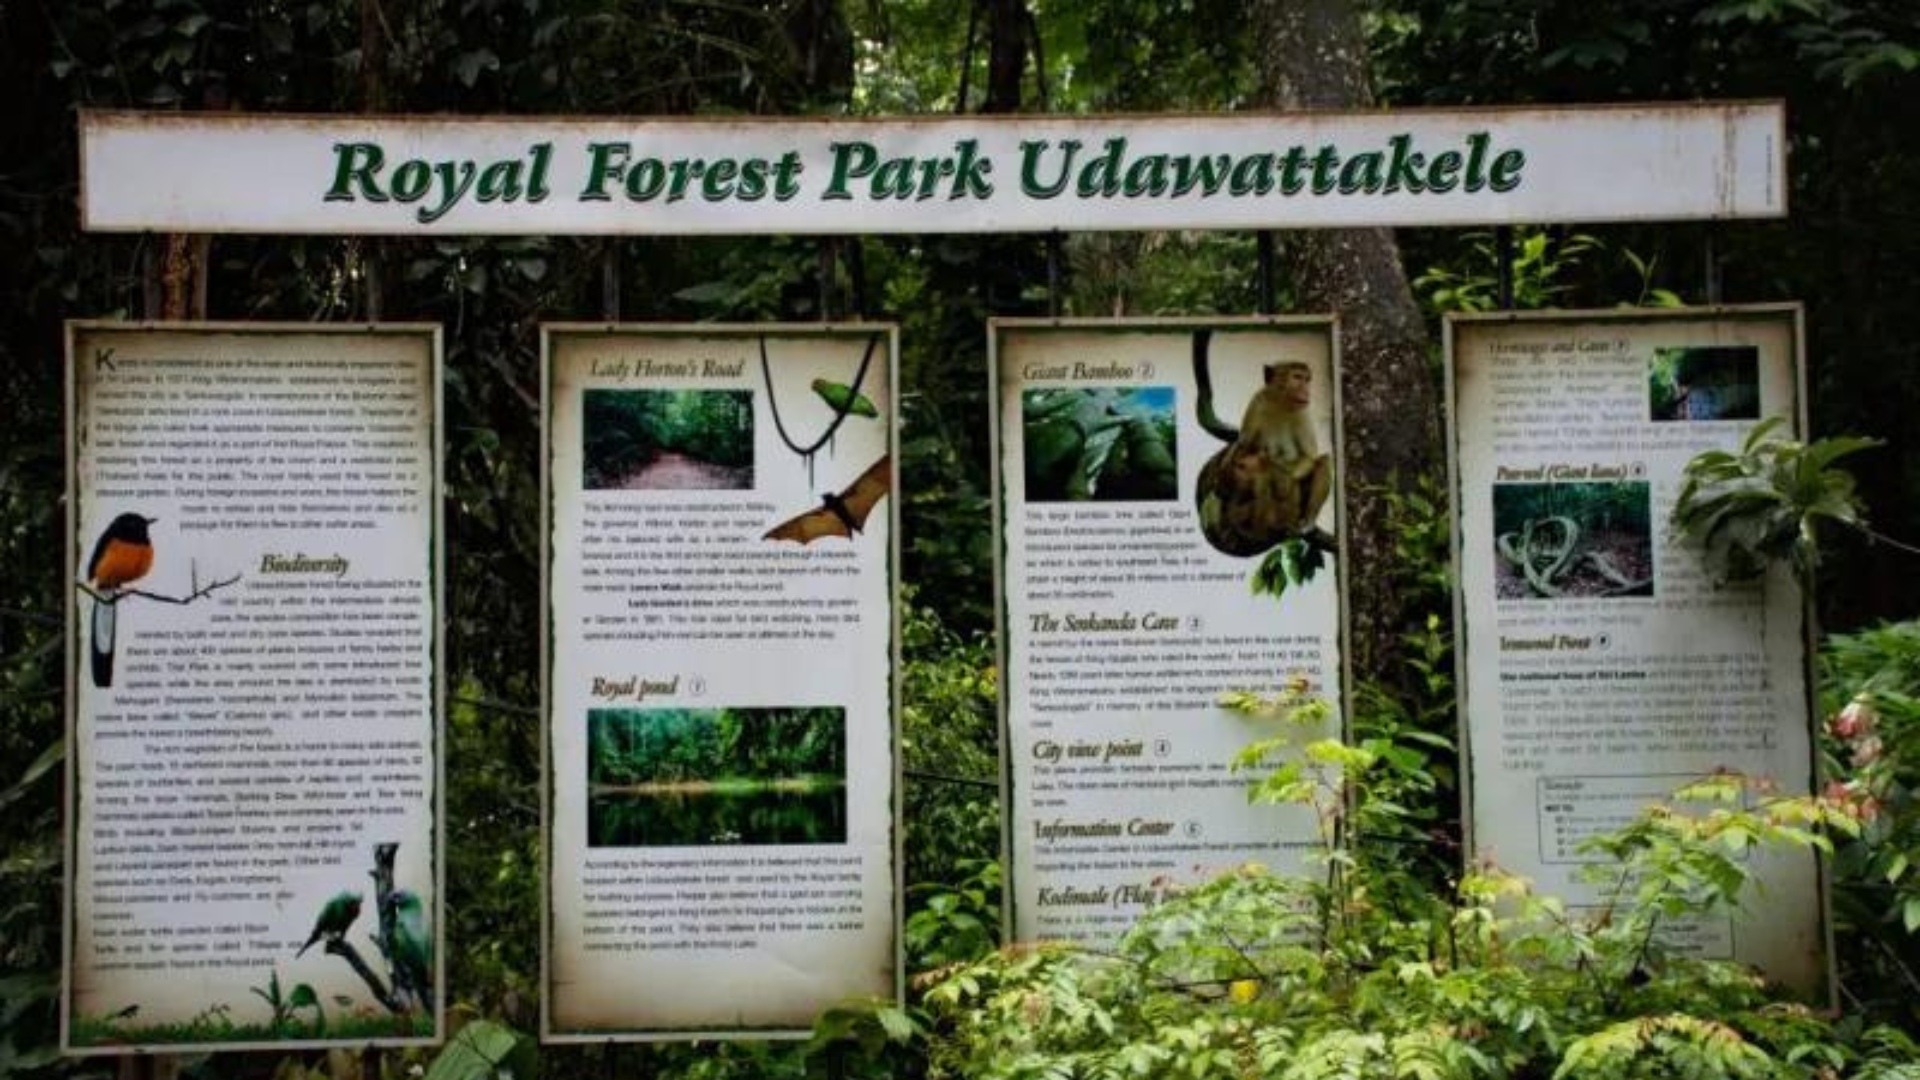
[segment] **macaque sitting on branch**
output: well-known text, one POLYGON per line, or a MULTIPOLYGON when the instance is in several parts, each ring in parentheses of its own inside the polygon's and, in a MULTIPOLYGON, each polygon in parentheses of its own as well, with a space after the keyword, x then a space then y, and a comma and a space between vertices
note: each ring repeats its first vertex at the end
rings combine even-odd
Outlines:
POLYGON ((1235 555, 1259 554, 1292 537, 1325 538, 1314 526, 1333 486, 1331 456, 1320 451, 1311 416, 1312 371, 1305 363, 1285 362, 1264 367, 1264 384, 1251 398, 1233 442, 1204 465, 1198 481, 1198 509, 1203 532, 1216 549, 1235 555))

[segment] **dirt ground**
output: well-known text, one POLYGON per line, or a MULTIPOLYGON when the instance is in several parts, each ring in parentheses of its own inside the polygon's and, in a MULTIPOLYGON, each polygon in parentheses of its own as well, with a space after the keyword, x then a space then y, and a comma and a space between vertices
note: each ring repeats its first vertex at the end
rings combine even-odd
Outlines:
POLYGON ((626 476, 615 487, 628 490, 740 490, 752 487, 752 467, 727 467, 673 452, 663 452, 651 462, 626 476))
MULTIPOLYGON (((1556 584, 1566 598, 1603 596, 1618 587, 1586 561, 1585 554, 1596 551, 1602 553, 1620 573, 1635 581, 1654 575, 1650 537, 1643 534, 1616 531, 1583 538, 1571 565, 1556 584)), ((1500 600, 1535 598, 1518 568, 1496 555, 1496 595, 1500 600)), ((1652 596, 1654 588, 1650 585, 1640 591, 1612 594, 1619 596, 1652 596)))

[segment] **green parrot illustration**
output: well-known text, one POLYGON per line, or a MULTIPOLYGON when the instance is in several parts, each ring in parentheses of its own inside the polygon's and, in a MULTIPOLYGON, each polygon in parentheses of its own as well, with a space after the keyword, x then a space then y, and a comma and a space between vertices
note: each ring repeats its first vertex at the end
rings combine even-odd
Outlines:
POLYGON ((394 916, 391 940, 392 958, 401 981, 408 985, 422 1001, 431 1007, 433 956, 433 942, 429 931, 425 909, 420 897, 410 890, 400 889, 391 893, 388 902, 393 906, 394 916))
POLYGON ((362 903, 361 893, 342 890, 328 900, 321 910, 309 938, 296 955, 300 957, 314 944, 324 938, 330 941, 338 941, 344 939, 346 932, 359 915, 362 903))
POLYGON ((857 392, 847 385, 817 378, 810 384, 815 393, 832 408, 837 411, 870 418, 877 418, 879 414, 876 405, 865 395, 857 392))

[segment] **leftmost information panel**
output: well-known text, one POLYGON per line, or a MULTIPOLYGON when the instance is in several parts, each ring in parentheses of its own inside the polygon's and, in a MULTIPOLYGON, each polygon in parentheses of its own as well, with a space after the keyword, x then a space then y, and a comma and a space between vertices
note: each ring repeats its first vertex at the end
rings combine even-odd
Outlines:
POLYGON ((439 698, 440 334, 436 326, 87 325, 68 328, 68 919, 64 1041, 70 1053, 423 1043, 441 1036, 439 698))

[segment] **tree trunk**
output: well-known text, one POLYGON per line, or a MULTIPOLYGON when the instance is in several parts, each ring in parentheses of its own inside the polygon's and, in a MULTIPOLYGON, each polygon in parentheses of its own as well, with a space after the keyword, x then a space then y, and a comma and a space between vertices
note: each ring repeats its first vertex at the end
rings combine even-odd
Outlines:
POLYGON ((1024 0, 984 0, 988 10, 987 27, 989 46, 987 93, 981 111, 985 113, 1017 112, 1020 108, 1032 20, 1024 0))
MULTIPOLYGON (((1424 613, 1408 610, 1408 600, 1397 596, 1391 556, 1393 538, 1384 533, 1385 492, 1438 472, 1439 394, 1429 368, 1429 337, 1409 287, 1392 233, 1385 229, 1306 230, 1286 237, 1280 249, 1282 271, 1291 279, 1301 311, 1336 313, 1340 321, 1348 531, 1345 572, 1348 584, 1354 673, 1362 678, 1394 679, 1390 661, 1402 629, 1424 613)), ((1261 81, 1258 101, 1263 107, 1292 110, 1370 107, 1372 102, 1366 46, 1354 0, 1247 0, 1249 27, 1256 42, 1261 81)))
MULTIPOLYGON (((360 78, 361 112, 370 115, 385 112, 388 103, 385 77, 387 62, 385 17, 378 0, 360 0, 358 12, 361 39, 360 78)), ((384 313, 384 292, 381 241, 376 237, 368 237, 360 242, 359 250, 362 279, 362 315, 366 322, 380 322, 384 313)))
POLYGON ((850 104, 855 74, 854 38, 837 0, 797 0, 786 7, 784 30, 796 76, 804 91, 804 100, 811 106, 850 104))

